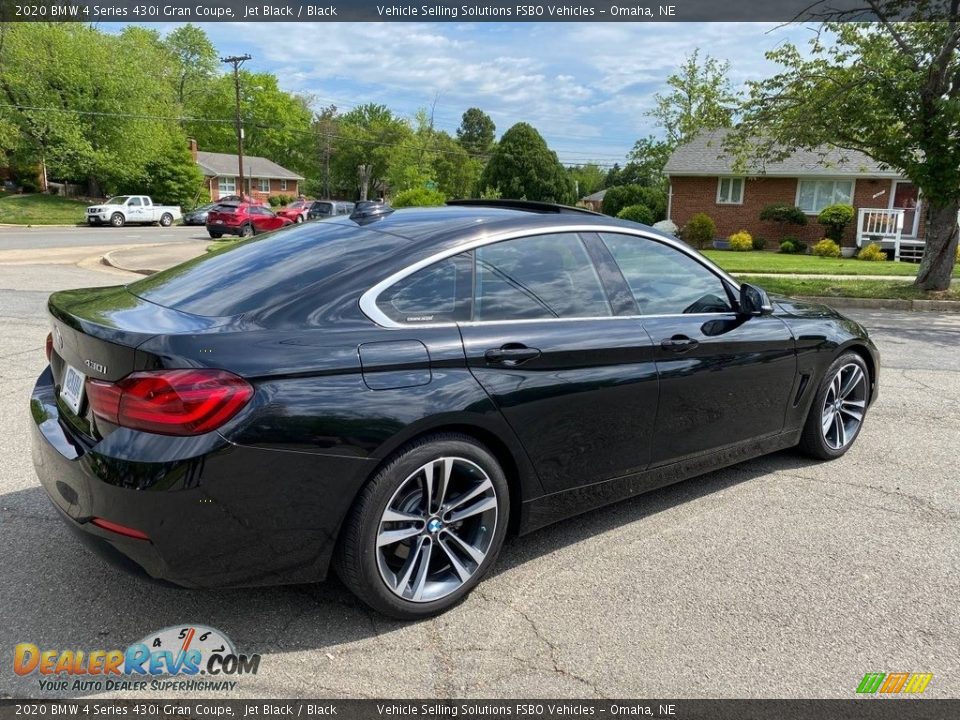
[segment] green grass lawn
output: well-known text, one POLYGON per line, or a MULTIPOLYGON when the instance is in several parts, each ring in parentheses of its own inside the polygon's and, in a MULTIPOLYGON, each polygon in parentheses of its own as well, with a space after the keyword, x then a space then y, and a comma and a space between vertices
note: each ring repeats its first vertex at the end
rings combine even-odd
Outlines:
MULTIPOLYGON (((916 276, 919 264, 903 262, 869 262, 852 259, 842 259, 822 258, 810 255, 794 255, 760 251, 742 252, 715 250, 704 250, 702 253, 730 273, 772 273, 805 274, 916 276)), ((953 277, 960 277, 960 265, 954 268, 953 277)))
POLYGON ((45 225, 73 225, 85 222, 85 209, 89 203, 85 201, 44 194, 14 195, 0 192, 0 224, 45 225))
POLYGON ((747 275, 738 275, 739 280, 757 285, 772 293, 793 296, 842 297, 888 299, 909 299, 960 300, 960 288, 954 286, 949 291, 929 293, 917 290, 910 281, 853 279, 835 280, 788 278, 758 277, 747 275))

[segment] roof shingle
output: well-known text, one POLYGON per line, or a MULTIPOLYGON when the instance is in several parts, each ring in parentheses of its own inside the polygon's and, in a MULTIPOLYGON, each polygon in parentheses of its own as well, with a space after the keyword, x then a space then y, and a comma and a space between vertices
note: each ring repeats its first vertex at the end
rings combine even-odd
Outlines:
MULTIPOLYGON (((244 155, 244 176, 258 178, 297 180, 303 180, 303 177, 263 157, 244 155)), ((236 176, 238 172, 238 156, 234 154, 197 151, 197 163, 207 176, 236 176)))

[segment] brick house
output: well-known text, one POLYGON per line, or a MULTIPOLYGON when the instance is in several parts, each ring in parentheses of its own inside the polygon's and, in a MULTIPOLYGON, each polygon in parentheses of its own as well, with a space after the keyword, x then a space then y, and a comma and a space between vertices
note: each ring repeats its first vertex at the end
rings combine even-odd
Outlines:
MULTIPOLYGON (((268 200, 270 196, 286 195, 296 197, 301 193, 299 183, 305 178, 263 157, 244 155, 244 194, 260 200, 268 200)), ((213 202, 222 197, 241 194, 238 184, 238 156, 234 154, 199 151, 195 140, 190 140, 190 149, 194 160, 203 172, 206 184, 213 202)))
POLYGON ((742 229, 771 241, 779 241, 782 235, 792 235, 808 242, 816 242, 824 236, 824 227, 816 222, 816 215, 826 206, 839 203, 852 205, 857 213, 854 222, 847 229, 842 245, 850 247, 877 241, 887 250, 899 244, 903 258, 922 253, 924 219, 921 212, 922 202, 916 186, 893 170, 884 168, 862 153, 827 147, 812 151, 801 151, 779 162, 769 162, 744 174, 734 173, 733 160, 723 150, 724 130, 703 134, 675 150, 664 168, 669 180, 668 217, 681 228, 695 213, 705 213, 715 221, 718 238, 722 239, 742 229), (781 230, 776 223, 759 220, 760 211, 770 203, 787 203, 801 208, 809 218, 806 226, 791 225, 781 230))

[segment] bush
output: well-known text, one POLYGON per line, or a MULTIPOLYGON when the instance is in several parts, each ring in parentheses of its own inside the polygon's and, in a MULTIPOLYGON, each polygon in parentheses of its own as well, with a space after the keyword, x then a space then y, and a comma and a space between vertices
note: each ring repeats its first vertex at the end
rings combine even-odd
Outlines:
POLYGON ((757 236, 752 238, 752 249, 756 251, 761 251, 766 249, 767 245, 767 240, 759 236, 757 236))
POLYGON ((792 240, 785 240, 780 243, 780 252, 786 254, 795 254, 797 250, 796 246, 792 240))
POLYGON ((392 200, 391 205, 396 208, 413 207, 442 206, 446 201, 446 196, 438 190, 434 190, 426 188, 413 188, 398 193, 392 200))
POLYGON ((782 241, 789 242, 793 247, 793 252, 797 254, 806 254, 808 247, 806 243, 794 236, 785 236, 782 241))
POLYGON ((746 230, 742 230, 733 234, 728 237, 730 249, 736 251, 749 251, 753 250, 753 238, 746 230))
POLYGON ((643 205, 651 211, 654 222, 665 219, 667 199, 665 191, 661 188, 632 184, 628 185, 616 186, 607 189, 601 207, 603 214, 620 217, 619 213, 625 208, 635 205, 643 205))
POLYGON ((652 210, 646 206, 641 204, 634 204, 624 208, 617 213, 618 218, 651 226, 654 222, 654 214, 652 210))
POLYGON ((696 213, 688 222, 682 231, 682 239, 689 244, 694 245, 698 248, 702 249, 715 238, 716 228, 714 221, 709 216, 704 213, 696 213))
POLYGON ((817 222, 827 228, 825 236, 839 244, 842 240, 845 228, 853 221, 855 213, 853 206, 842 204, 836 204, 824 208, 818 215, 817 222))
POLYGON ((835 241, 831 239, 824 238, 814 245, 812 249, 812 253, 817 256, 827 258, 839 258, 841 254, 840 246, 835 241))
POLYGON ((273 208, 279 208, 283 204, 280 196, 275 196, 271 195, 268 199, 269 205, 273 208))
POLYGON ((861 249, 857 256, 859 260, 875 262, 882 261, 887 261, 887 256, 877 243, 872 243, 861 249))
POLYGON ((804 212, 798 207, 784 203, 774 203, 764 207, 759 216, 760 220, 777 222, 782 226, 789 224, 802 226, 807 224, 807 218, 804 212))

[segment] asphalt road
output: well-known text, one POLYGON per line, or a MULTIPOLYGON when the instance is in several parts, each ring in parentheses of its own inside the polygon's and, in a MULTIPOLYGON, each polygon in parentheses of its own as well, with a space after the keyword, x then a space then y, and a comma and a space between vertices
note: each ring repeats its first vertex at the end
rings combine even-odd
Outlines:
POLYGON ((0 227, 0 251, 11 250, 65 248, 116 245, 132 245, 195 239, 210 241, 204 226, 172 226, 168 228, 147 225, 143 226, 132 225, 120 228, 104 226, 98 227, 0 227))
POLYGON ((118 573, 81 549, 55 514, 34 477, 28 443, 27 394, 43 366, 44 300, 54 288, 121 282, 121 275, 64 266, 0 266, 0 416, 6 419, 0 482, 0 696, 38 696, 37 677, 19 678, 12 673, 13 645, 30 641, 44 648, 105 649, 125 647, 153 630, 191 621, 225 630, 240 652, 263 654, 259 674, 241 679, 237 697, 489 696, 496 697, 851 697, 864 672, 933 672, 927 696, 960 697, 960 476, 957 457, 960 445, 960 315, 851 311, 870 328, 883 354, 882 391, 857 444, 844 458, 829 464, 813 463, 787 452, 742 464, 509 541, 494 572, 463 605, 432 621, 405 625, 371 614, 335 580, 322 585, 206 592, 162 588, 118 573))

